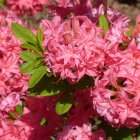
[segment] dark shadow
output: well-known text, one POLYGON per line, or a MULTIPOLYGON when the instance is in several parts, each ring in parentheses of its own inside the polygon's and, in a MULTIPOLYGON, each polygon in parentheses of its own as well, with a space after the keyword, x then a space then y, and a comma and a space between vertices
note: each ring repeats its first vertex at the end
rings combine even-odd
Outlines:
POLYGON ((140 2, 139 0, 118 0, 120 4, 121 3, 124 3, 130 5, 135 5, 140 2))

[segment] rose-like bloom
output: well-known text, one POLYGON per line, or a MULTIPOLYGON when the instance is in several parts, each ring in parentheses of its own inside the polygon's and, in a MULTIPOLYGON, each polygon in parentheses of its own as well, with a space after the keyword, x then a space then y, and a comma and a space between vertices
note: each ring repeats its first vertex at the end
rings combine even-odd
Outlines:
POLYGON ((38 12, 43 11, 43 9, 44 5, 48 4, 48 0, 34 0, 36 1, 32 0, 6 0, 6 2, 8 6, 8 8, 16 13, 16 14, 20 16, 27 15, 33 15, 37 13, 38 12))
POLYGON ((105 42, 100 36, 102 30, 94 25, 87 17, 83 16, 79 17, 80 16, 68 19, 62 23, 58 22, 59 23, 52 23, 49 21, 43 21, 42 24, 43 29, 45 37, 44 41, 44 45, 46 50, 45 57, 46 57, 45 61, 47 65, 53 73, 55 75, 59 76, 63 79, 66 78, 70 83, 74 83, 79 81, 84 75, 93 76, 91 77, 97 76, 100 71, 99 70, 102 65, 104 65, 104 58, 103 47, 105 42))
POLYGON ((57 140, 105 140, 106 138, 105 139, 105 134, 103 130, 99 130, 99 131, 92 132, 92 126, 89 124, 83 124, 82 126, 78 126, 74 125, 76 126, 69 125, 65 127, 64 128, 63 132, 58 133, 58 135, 57 140))
POLYGON ((140 85, 139 81, 140 75, 140 49, 138 48, 136 43, 134 39, 133 39, 126 50, 121 52, 122 59, 117 63, 110 65, 108 70, 105 71, 103 77, 99 77, 99 79, 96 79, 95 86, 91 91, 91 93, 93 97, 93 103, 94 109, 96 109, 99 115, 104 117, 110 124, 116 127, 125 126, 132 128, 134 128, 138 126, 140 122, 140 94, 139 96, 140 89, 140 85))

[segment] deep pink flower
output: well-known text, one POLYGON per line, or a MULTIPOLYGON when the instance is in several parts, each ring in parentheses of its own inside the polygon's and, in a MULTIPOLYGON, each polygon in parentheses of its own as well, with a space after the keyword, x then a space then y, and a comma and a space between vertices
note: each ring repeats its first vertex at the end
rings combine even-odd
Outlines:
POLYGON ((27 106, 28 107, 24 108, 24 114, 21 118, 22 122, 26 123, 27 124, 31 127, 34 128, 33 132, 30 133, 31 139, 29 136, 30 140, 45 140, 51 138, 49 137, 55 135, 56 131, 57 131, 56 128, 61 128, 61 123, 62 121, 60 116, 56 114, 55 109, 55 105, 58 99, 57 95, 56 97, 28 97, 26 101, 27 106), (46 119, 46 123, 45 123, 41 125, 40 123, 42 119, 42 118, 46 119))
POLYGON ((97 113, 93 110, 93 106, 92 99, 90 96, 90 91, 88 90, 84 91, 76 91, 74 94, 74 101, 73 106, 67 114, 68 118, 66 122, 70 125, 77 125, 81 126, 84 122, 85 123, 89 122, 89 119, 97 117, 97 113))

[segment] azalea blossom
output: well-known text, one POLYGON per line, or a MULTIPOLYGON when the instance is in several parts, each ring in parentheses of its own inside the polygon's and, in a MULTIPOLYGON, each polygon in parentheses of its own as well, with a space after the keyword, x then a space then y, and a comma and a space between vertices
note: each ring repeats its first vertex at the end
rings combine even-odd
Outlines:
POLYGON ((37 13, 38 12, 43 11, 43 9, 44 5, 48 4, 49 1, 47 0, 35 0, 37 1, 31 0, 6 0, 6 4, 7 3, 9 9, 13 11, 18 15, 20 16, 29 15, 33 15, 37 13))
POLYGON ((93 132, 92 131, 92 126, 88 124, 84 124, 81 126, 70 126, 72 125, 64 127, 64 129, 62 133, 61 131, 58 135, 57 140, 74 140, 72 139, 77 140, 103 140, 107 139, 105 137, 104 131, 102 130, 97 131, 93 132))
POLYGON ((121 56, 122 56, 121 60, 109 66, 109 69, 106 70, 101 78, 102 79, 96 79, 95 86, 91 91, 91 95, 93 96, 93 105, 96 110, 100 116, 103 116, 112 126, 117 127, 126 126, 132 128, 134 128, 138 126, 140 122, 140 112, 139 108, 140 104, 140 98, 139 94, 140 86, 139 82, 140 72, 140 64, 139 60, 140 56, 140 51, 136 44, 135 40, 133 39, 130 43, 128 47, 125 51, 121 52, 121 56))
POLYGON ((48 21, 43 21, 42 24, 43 29, 45 37, 44 42, 44 46, 46 49, 46 51, 44 55, 46 57, 45 61, 47 66, 48 66, 55 76, 59 75, 62 79, 66 78, 70 83, 74 83, 79 81, 85 74, 92 77, 97 76, 99 71, 98 70, 103 64, 104 66, 104 59, 103 46, 105 42, 105 40, 100 37, 100 32, 101 34, 102 30, 94 25, 91 21, 91 20, 84 16, 80 16, 82 17, 77 17, 71 18, 67 20, 63 23, 58 22, 56 25, 56 23, 52 23, 48 21))

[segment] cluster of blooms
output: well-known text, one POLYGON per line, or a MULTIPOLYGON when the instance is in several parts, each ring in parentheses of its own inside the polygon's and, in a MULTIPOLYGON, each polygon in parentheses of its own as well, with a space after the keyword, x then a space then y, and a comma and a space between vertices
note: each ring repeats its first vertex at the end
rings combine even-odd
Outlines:
MULTIPOLYGON (((139 81, 140 75, 140 17, 137 17, 135 29, 130 27, 128 18, 119 12, 108 8, 107 17, 109 27, 108 31, 105 31, 99 26, 98 21, 100 15, 104 15, 104 9, 103 5, 99 5, 102 1, 97 2, 95 8, 92 7, 92 2, 88 0, 65 1, 57 0, 53 6, 52 3, 48 6, 52 11, 54 17, 50 20, 42 20, 41 25, 44 36, 43 45, 45 49, 45 64, 47 65, 47 69, 53 73, 53 75, 67 80, 71 86, 75 85, 85 76, 93 78, 95 82, 93 86, 85 90, 75 90, 73 94, 73 104, 70 110, 63 116, 59 116, 55 111, 55 106, 61 95, 59 95, 52 97, 42 97, 38 96, 34 97, 27 95, 29 75, 25 76, 20 73, 20 64, 23 62, 18 54, 22 51, 21 46, 21 42, 15 38, 11 30, 11 22, 14 22, 22 24, 11 11, 0 11, 0 92, 0 140, 49 140, 53 136, 58 140, 105 140, 106 138, 104 130, 100 129, 95 132, 94 124, 91 124, 90 119, 93 119, 98 116, 101 116, 113 126, 118 128, 122 126, 126 126, 130 128, 136 128, 140 123, 140 95, 139 97, 140 85, 139 81), (18 114, 16 107, 18 105, 22 105, 23 111, 22 115, 18 114), (16 116, 14 117, 9 113, 13 112, 16 116)), ((27 9, 27 13, 33 14, 41 10, 44 5, 50 2, 47 0, 39 1, 25 0, 27 1, 17 0, 7 0, 7 4, 13 11, 16 10, 17 14, 22 15, 27 9)))
MULTIPOLYGON (((140 106, 139 91, 140 87, 139 82, 140 73, 139 60, 140 53, 139 46, 139 17, 137 20, 136 26, 133 30, 130 36, 127 32, 131 31, 128 18, 122 14, 112 9, 108 9, 107 16, 108 21, 110 28, 106 33, 99 27, 98 22, 98 18, 100 14, 104 14, 104 9, 102 5, 97 8, 93 8, 90 12, 84 11, 83 16, 75 16, 65 19, 65 21, 62 17, 56 16, 53 21, 46 20, 42 21, 42 26, 44 33, 45 37, 44 41, 44 45, 47 51, 44 55, 46 56, 46 63, 55 76, 59 76, 63 79, 67 79, 70 84, 75 84, 82 78, 86 75, 95 78, 95 86, 90 89, 90 93, 93 100, 93 107, 99 115, 104 117, 112 126, 117 127, 126 126, 130 128, 134 128, 138 126, 140 122, 140 115, 139 104, 140 106)), ((75 11, 72 12, 76 15, 78 14, 75 11)))
POLYGON ((34 0, 36 1, 32 0, 6 0, 6 3, 9 9, 13 11, 18 15, 20 16, 29 15, 33 15, 37 13, 38 12, 39 12, 43 11, 45 4, 46 6, 49 2, 49 0, 34 0))
POLYGON ((92 132, 92 128, 91 125, 87 124, 82 124, 84 125, 80 127, 75 125, 76 126, 71 126, 71 125, 66 127, 65 126, 62 134, 62 132, 58 134, 58 139, 61 140, 83 140, 81 139, 86 140, 105 140, 105 135, 103 130, 99 130, 95 132, 92 132))

